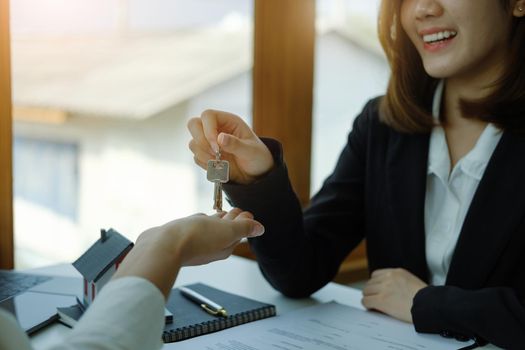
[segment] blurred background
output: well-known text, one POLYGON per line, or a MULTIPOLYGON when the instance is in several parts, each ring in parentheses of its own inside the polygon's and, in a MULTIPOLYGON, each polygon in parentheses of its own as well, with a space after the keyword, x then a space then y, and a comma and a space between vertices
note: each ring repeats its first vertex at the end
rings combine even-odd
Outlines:
MULTIPOLYGON (((224 110, 237 114, 252 123, 253 0, 11 0, 13 118, 14 122, 13 164, 14 170, 15 268, 27 268, 74 260, 98 238, 100 228, 114 228, 132 240, 145 229, 194 212, 212 213, 213 184, 206 181, 205 172, 195 165, 187 145, 191 137, 186 128, 187 120, 208 108, 224 110)), ((378 0, 316 0, 316 37, 312 155, 311 192, 315 193, 334 166, 354 119, 369 98, 385 93, 389 70, 378 43, 376 31, 378 0)))

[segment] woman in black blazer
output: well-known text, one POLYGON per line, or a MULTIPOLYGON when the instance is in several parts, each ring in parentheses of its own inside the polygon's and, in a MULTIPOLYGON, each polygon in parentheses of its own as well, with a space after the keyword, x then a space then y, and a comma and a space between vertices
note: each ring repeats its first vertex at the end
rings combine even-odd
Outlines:
POLYGON ((356 120, 335 169, 303 213, 289 182, 279 142, 269 139, 259 139, 238 116, 210 109, 187 124, 193 138, 189 145, 197 163, 204 168, 219 149, 231 165, 230 182, 224 188, 232 204, 251 212, 265 225, 266 235, 249 240, 264 275, 275 288, 292 297, 306 297, 330 281, 349 252, 365 237, 371 278, 363 290, 363 305, 413 324, 417 331, 484 340, 506 348, 525 349, 525 108, 525 0, 382 0, 379 24, 380 38, 392 71, 386 95, 370 101, 356 120))

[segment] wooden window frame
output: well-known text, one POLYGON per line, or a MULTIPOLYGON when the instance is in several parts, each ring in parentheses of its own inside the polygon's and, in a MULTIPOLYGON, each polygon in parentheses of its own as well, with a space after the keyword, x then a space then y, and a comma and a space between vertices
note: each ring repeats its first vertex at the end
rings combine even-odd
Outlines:
MULTIPOLYGON (((303 207, 308 204, 310 196, 310 174, 314 63, 315 41, 315 0, 254 0, 254 55, 252 100, 253 106, 253 128, 258 135, 278 139, 282 144, 291 183, 303 207)), ((234 249, 234 254, 254 259, 255 257, 247 243, 241 243, 234 249)))
POLYGON ((12 269, 14 265, 13 221, 12 150, 12 117, 11 113, 12 109, 11 88, 10 42, 9 21, 9 0, 0 0, 0 268, 7 269, 12 269))
MULTIPOLYGON (((311 147, 315 42, 315 0, 254 0, 254 56, 253 79, 253 129, 258 135, 276 138, 282 143, 291 183, 303 207, 307 205, 310 199, 311 147)), ((342 283, 348 283, 362 280, 368 278, 368 265, 366 255, 366 246, 364 241, 348 256, 341 266, 334 281, 342 283)), ((247 243, 238 245, 234 253, 237 255, 254 258, 247 243)))
POLYGON ((253 79, 253 129, 258 135, 276 138, 282 143, 291 183, 302 205, 307 205, 310 197, 310 169, 312 124, 315 28, 315 0, 255 0, 254 13, 254 56, 253 79))

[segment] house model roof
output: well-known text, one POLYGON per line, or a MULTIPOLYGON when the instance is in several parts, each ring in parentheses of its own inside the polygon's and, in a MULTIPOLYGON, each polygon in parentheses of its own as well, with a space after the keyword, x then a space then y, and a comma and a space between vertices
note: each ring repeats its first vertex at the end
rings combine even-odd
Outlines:
POLYGON ((79 258, 72 264, 87 280, 96 282, 108 269, 116 263, 121 256, 129 251, 133 247, 133 243, 113 229, 106 230, 101 230, 101 238, 96 242, 79 258))

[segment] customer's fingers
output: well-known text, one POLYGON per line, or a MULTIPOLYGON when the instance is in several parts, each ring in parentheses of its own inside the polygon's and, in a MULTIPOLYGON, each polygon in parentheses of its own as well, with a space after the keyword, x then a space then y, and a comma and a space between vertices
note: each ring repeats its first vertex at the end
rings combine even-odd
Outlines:
POLYGON ((227 213, 226 211, 221 210, 221 211, 214 213, 216 214, 211 215, 211 216, 219 218, 223 218, 227 213))
POLYGON ((228 220, 234 220, 238 215, 242 213, 242 210, 238 208, 234 208, 231 210, 223 216, 223 219, 228 220))
POLYGON ((234 230, 234 234, 236 235, 237 239, 241 239, 247 237, 255 237, 259 236, 263 234, 265 230, 263 225, 256 220, 250 219, 241 218, 233 221, 232 226, 234 230))
POLYGON ((243 219, 254 219, 254 217, 252 213, 247 211, 243 211, 236 216, 234 220, 243 219))

